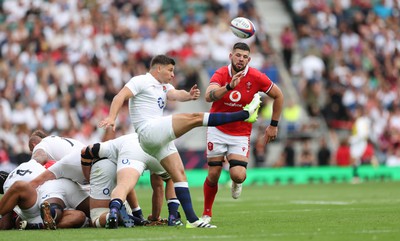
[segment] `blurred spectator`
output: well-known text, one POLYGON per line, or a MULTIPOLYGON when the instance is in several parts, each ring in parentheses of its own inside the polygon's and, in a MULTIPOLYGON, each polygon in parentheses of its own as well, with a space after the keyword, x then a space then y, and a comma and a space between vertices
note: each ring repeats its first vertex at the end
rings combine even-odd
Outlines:
POLYGON ((319 144, 319 146, 317 152, 317 162, 318 166, 327 166, 331 165, 331 151, 327 144, 326 140, 325 138, 321 138, 319 144))
POLYGON ((311 148, 310 141, 311 140, 304 140, 302 143, 302 145, 299 160, 299 166, 305 167, 309 167, 315 165, 315 157, 314 153, 311 148))
POLYGON ((286 26, 283 30, 280 35, 280 41, 282 49, 282 52, 284 63, 287 69, 290 70, 291 68, 293 53, 295 48, 296 38, 295 34, 290 26, 286 26))
MULTIPOLYGON (((374 153, 380 163, 384 162, 399 138, 396 129, 396 107, 399 97, 398 93, 399 59, 399 36, 400 6, 398 1, 385 0, 369 1, 344 1, 340 0, 328 1, 317 1, 296 0, 292 1, 286 1, 293 15, 298 42, 296 46, 300 56, 299 61, 294 63, 291 70, 295 77, 300 74, 301 66, 314 66, 319 68, 308 68, 302 73, 298 87, 300 93, 308 98, 307 104, 310 114, 318 117, 322 115, 326 120, 331 131, 344 131, 350 134, 353 120, 352 114, 357 106, 368 111, 368 115, 371 120, 370 138, 374 153), (385 126, 393 126, 390 131, 384 132, 385 126), (310 79, 319 81, 310 83, 310 79), (315 51, 310 57, 310 50, 315 51), (309 58, 313 64, 308 65, 309 58), (320 106, 314 103, 323 103, 320 106), (313 86, 316 82, 319 86, 313 86)), ((332 145, 337 146, 338 142, 332 145)))
POLYGON ((340 144, 336 151, 335 156, 335 164, 338 166, 350 166, 351 164, 350 146, 349 146, 347 138, 345 138, 340 141, 340 144))
POLYGON ((281 153, 279 160, 273 165, 276 167, 282 167, 284 166, 289 167, 293 167, 296 165, 295 160, 296 156, 296 152, 293 145, 294 145, 293 141, 289 139, 287 139, 285 143, 284 148, 281 153))
POLYGON ((301 131, 302 127, 302 119, 301 119, 303 112, 302 114, 302 109, 300 104, 291 99, 289 99, 287 104, 288 105, 283 108, 282 117, 284 125, 282 127, 287 129, 282 131, 284 131, 290 134, 292 134, 301 131))

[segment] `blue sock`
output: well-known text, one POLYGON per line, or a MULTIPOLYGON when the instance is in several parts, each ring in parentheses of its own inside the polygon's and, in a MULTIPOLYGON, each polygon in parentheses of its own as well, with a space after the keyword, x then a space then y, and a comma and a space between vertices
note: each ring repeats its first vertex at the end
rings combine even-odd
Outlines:
POLYGON ((143 214, 142 209, 139 208, 138 210, 132 211, 132 215, 136 217, 141 218, 143 217, 143 214))
POLYGON ((178 210, 180 203, 179 205, 179 200, 176 198, 172 198, 168 200, 167 203, 169 215, 173 215, 176 219, 178 217, 178 213, 177 215, 178 210))
POLYGON ((123 204, 122 200, 117 198, 113 199, 112 199, 109 204, 109 206, 110 210, 114 209, 118 211, 120 210, 123 204))
POLYGON ((193 209, 191 198, 187 182, 177 182, 179 183, 174 183, 175 190, 177 197, 181 204, 185 214, 187 220, 192 223, 198 220, 198 218, 193 209))
POLYGON ((248 118, 249 118, 249 112, 243 110, 241 111, 229 113, 221 113, 223 112, 211 113, 209 114, 208 125, 209 126, 218 126, 224 124, 233 122, 238 121, 243 121, 248 118))

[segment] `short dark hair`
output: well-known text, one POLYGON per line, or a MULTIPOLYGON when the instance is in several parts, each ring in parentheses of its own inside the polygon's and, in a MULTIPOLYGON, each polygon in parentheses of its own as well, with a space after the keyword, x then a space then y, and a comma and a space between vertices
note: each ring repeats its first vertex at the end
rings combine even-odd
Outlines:
POLYGON ((152 67, 158 64, 163 65, 168 65, 170 64, 175 65, 175 60, 165 55, 157 55, 153 57, 150 64, 150 67, 152 67))
POLYGON ((41 138, 44 138, 48 136, 48 135, 45 131, 38 129, 34 131, 33 131, 31 135, 32 136, 37 136, 41 138))
POLYGON ((4 171, 0 171, 0 194, 4 194, 4 187, 3 187, 6 180, 9 174, 9 173, 4 171))
POLYGON ((250 53, 250 48, 247 44, 242 42, 237 42, 239 43, 235 43, 233 47, 233 50, 238 49, 246 51, 249 51, 250 53))

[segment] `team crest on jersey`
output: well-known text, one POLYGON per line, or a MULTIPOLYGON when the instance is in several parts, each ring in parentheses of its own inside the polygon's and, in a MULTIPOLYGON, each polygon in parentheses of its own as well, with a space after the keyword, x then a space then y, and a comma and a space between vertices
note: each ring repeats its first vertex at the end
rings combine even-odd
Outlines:
POLYGON ((213 143, 212 142, 208 142, 207 144, 209 152, 210 151, 214 150, 213 149, 213 143))
POLYGON ((246 88, 247 92, 250 92, 251 86, 252 88, 252 83, 251 82, 247 82, 246 84, 246 88))
POLYGON ((157 101, 158 103, 159 108, 162 109, 165 107, 165 102, 164 101, 160 96, 157 101))
POLYGON ((163 90, 166 94, 167 90, 166 86, 163 86, 163 90))
POLYGON ((229 99, 233 102, 238 102, 241 98, 241 93, 238 91, 232 91, 230 95, 229 94, 229 99))

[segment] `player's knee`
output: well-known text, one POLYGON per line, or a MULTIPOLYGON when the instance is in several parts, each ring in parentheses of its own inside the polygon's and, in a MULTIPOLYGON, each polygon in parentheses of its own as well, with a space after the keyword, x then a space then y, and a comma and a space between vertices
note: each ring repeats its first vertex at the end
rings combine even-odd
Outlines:
POLYGON ((229 161, 230 167, 230 174, 232 181, 234 181, 236 183, 242 183, 245 181, 246 177, 246 171, 247 165, 248 163, 244 161, 235 160, 231 160, 229 161), (234 168, 234 167, 240 167, 242 168, 234 168))
POLYGON ((87 147, 82 149, 81 153, 81 157, 85 159, 98 159, 99 157, 100 143, 98 143, 88 146, 87 147))

